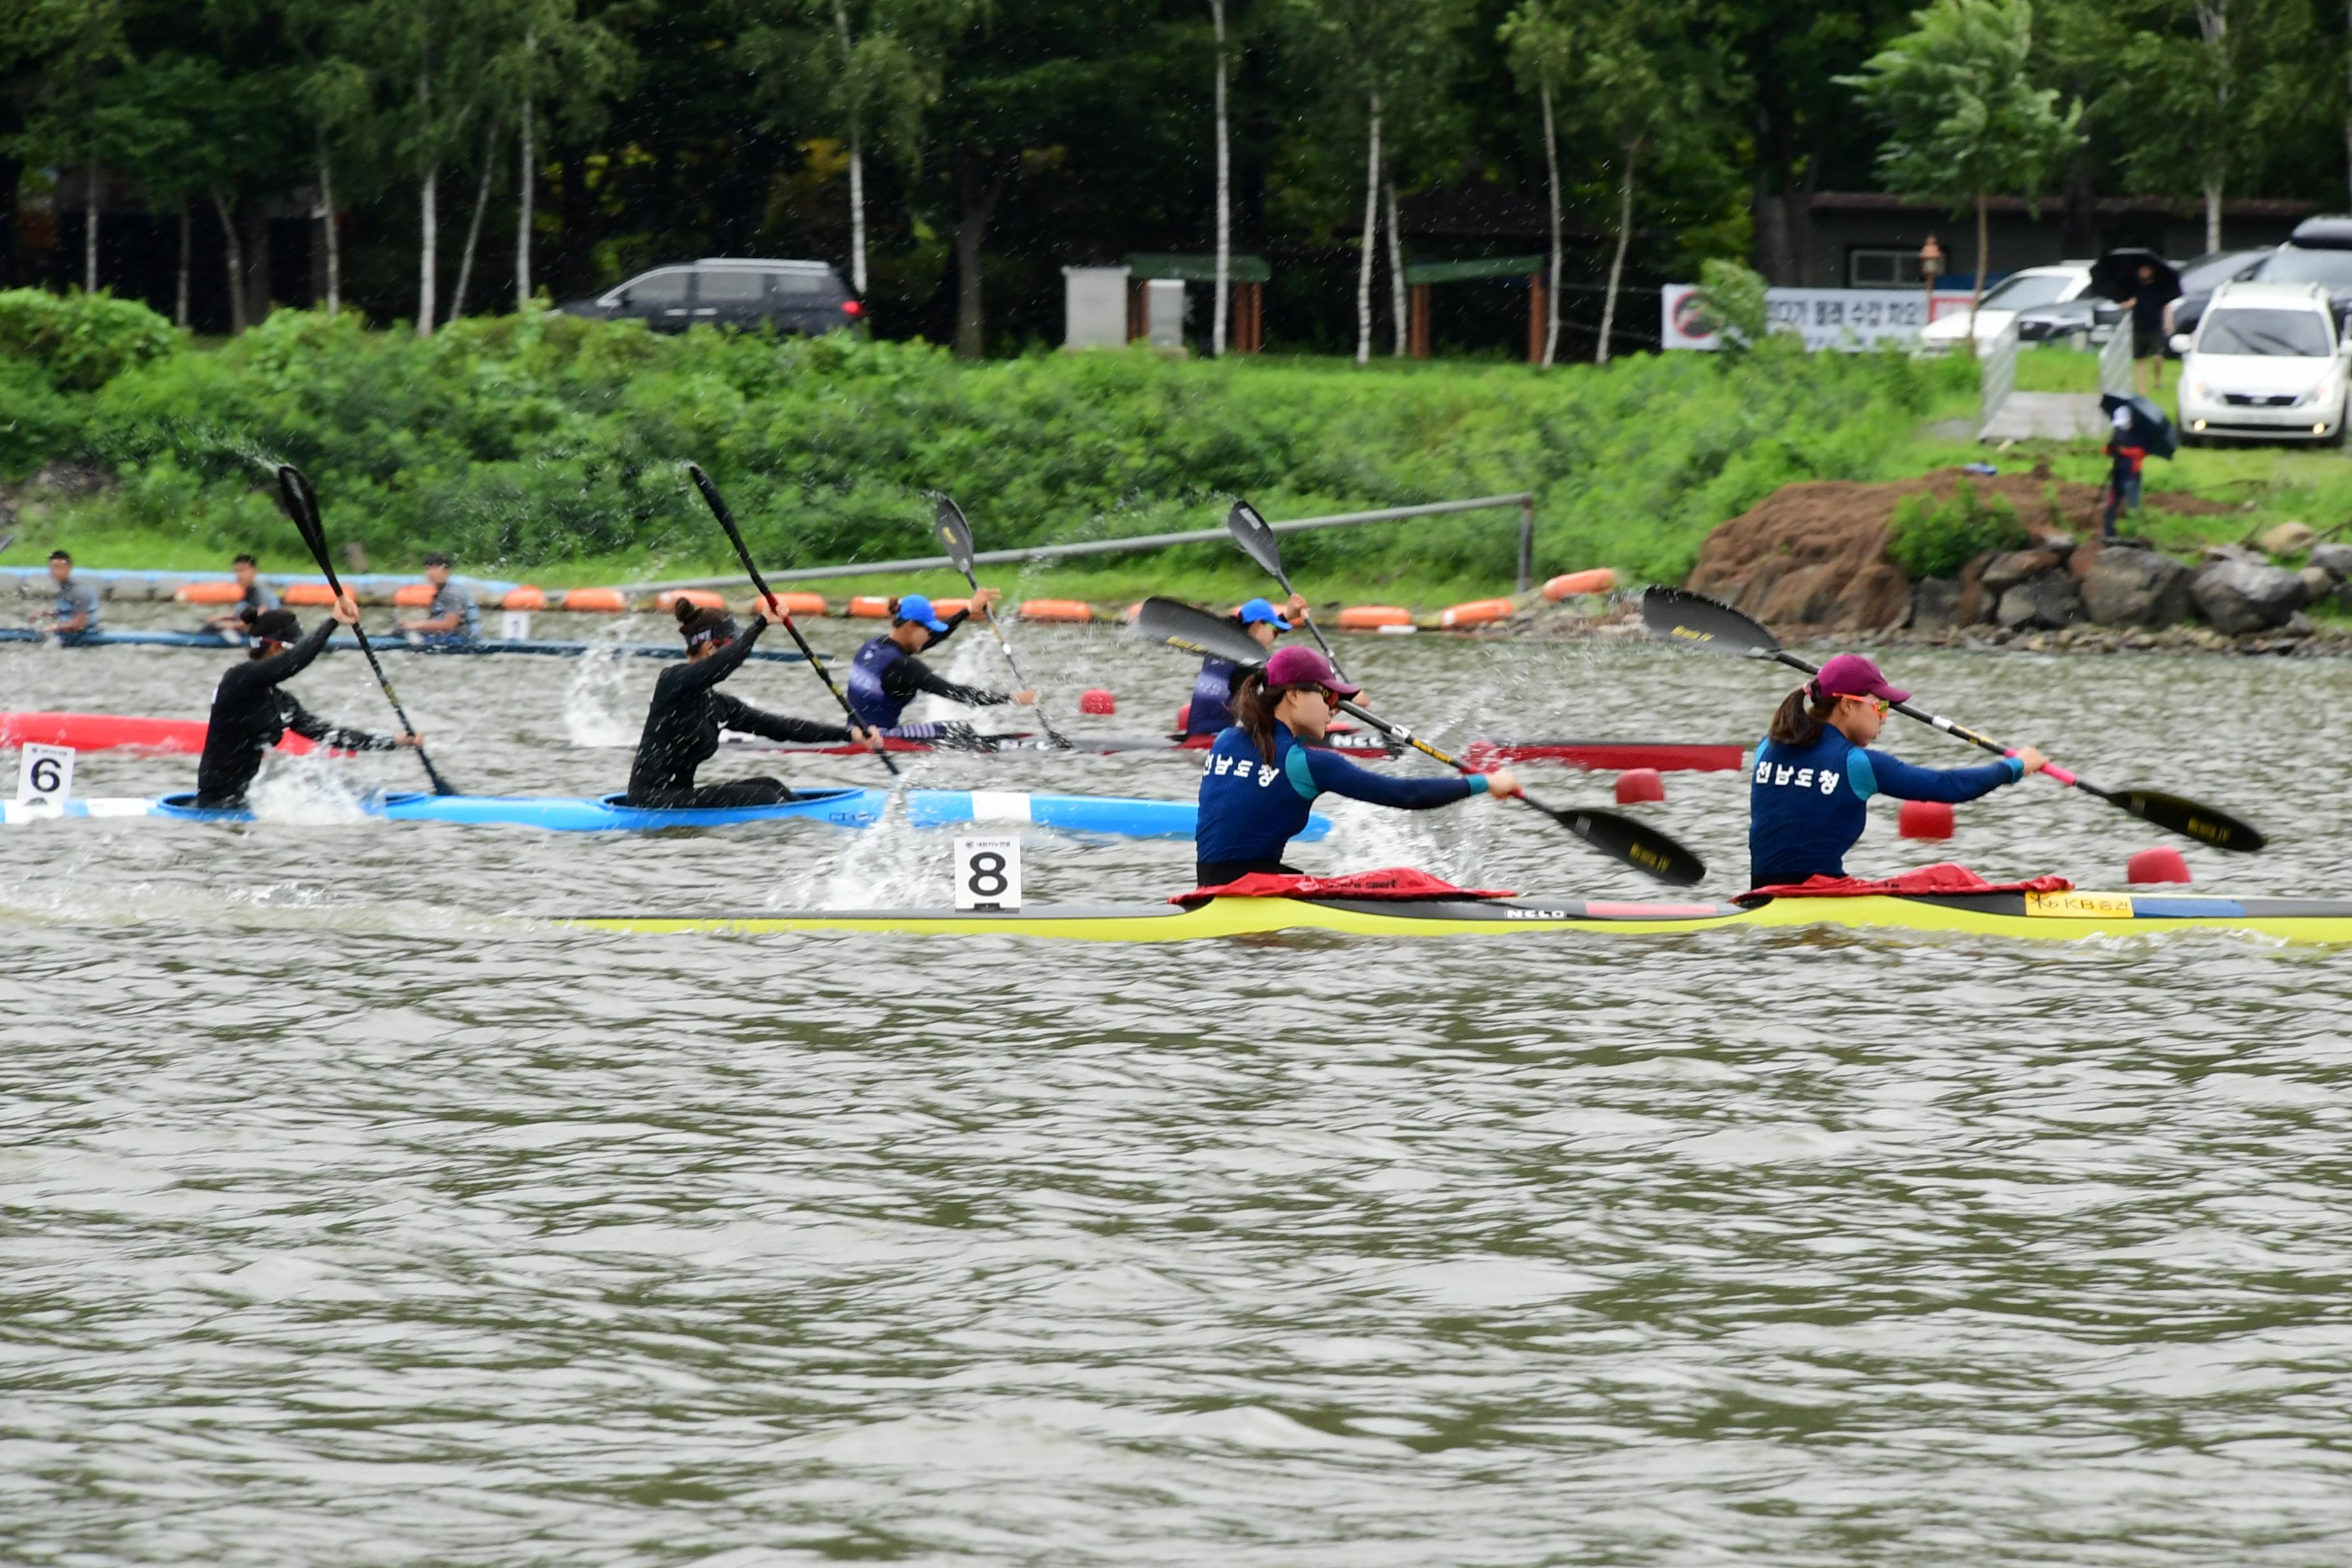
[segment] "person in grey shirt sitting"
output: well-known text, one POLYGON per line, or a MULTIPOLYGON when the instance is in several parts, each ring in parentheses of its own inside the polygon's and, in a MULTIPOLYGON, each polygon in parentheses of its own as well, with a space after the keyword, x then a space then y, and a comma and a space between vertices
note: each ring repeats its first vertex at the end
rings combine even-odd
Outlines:
POLYGON ((32 624, 66 643, 76 642, 98 631, 100 621, 100 595, 95 585, 74 579, 72 559, 68 552, 58 549, 48 558, 48 571, 56 584, 56 595, 49 611, 35 613, 32 624))
POLYGON ((242 635, 251 619, 266 611, 280 607, 278 596, 257 578, 257 563, 252 555, 241 552, 233 559, 233 575, 240 589, 240 598, 223 613, 205 618, 204 627, 226 634, 242 635))
POLYGON ((449 556, 434 552, 425 556, 425 577, 435 589, 435 595, 424 618, 398 622, 398 630, 417 642, 447 646, 470 643, 478 636, 479 611, 468 588, 451 580, 449 556))

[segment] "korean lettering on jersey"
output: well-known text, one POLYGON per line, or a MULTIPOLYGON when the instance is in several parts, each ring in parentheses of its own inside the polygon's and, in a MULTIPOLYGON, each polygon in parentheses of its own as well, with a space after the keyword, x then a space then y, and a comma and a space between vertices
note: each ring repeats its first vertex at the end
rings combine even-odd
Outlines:
POLYGON ((1254 761, 1246 757, 1237 757, 1213 752, 1204 771, 1217 776, 1234 775, 1244 779, 1254 768, 1257 774, 1256 783, 1260 788, 1269 787, 1282 772, 1274 765, 1254 761))
POLYGON ((1843 775, 1839 771, 1826 768, 1797 767, 1788 764, 1776 763, 1768 758, 1759 756, 1754 773, 1755 784, 1780 787, 1793 787, 1800 790, 1816 789, 1825 797, 1834 792, 1843 775))

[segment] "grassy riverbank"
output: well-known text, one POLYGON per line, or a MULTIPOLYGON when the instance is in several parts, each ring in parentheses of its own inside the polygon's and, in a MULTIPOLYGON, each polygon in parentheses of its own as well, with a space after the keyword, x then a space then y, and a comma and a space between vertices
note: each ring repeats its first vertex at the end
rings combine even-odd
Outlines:
MULTIPOLYGON (((450 549, 469 571, 561 586, 722 573, 733 563, 681 474, 684 460, 703 462, 727 489, 758 553, 777 567, 930 554, 928 491, 945 489, 962 501, 983 548, 1216 526, 1235 495, 1279 518, 1528 489, 1538 494, 1537 574, 1608 563, 1637 578, 1678 580, 1712 527, 1792 479, 1895 478, 1988 456, 1962 432, 1976 400, 1973 365, 1888 355, 1654 356, 1539 373, 1519 366, 1258 358, 1204 364, 1117 352, 966 365, 927 345, 648 333, 549 315, 465 321, 430 342, 362 331, 355 321, 284 310, 238 341, 129 356, 100 382, 84 360, 68 375, 28 350, 0 360, 14 419, 0 436, 0 480, 60 463, 99 470, 104 487, 80 496, 17 486, 16 562, 62 543, 93 565, 200 568, 251 548, 273 569, 310 564, 269 497, 266 463, 294 460, 317 480, 333 535, 360 542, 377 569, 410 570, 425 549, 450 549)), ((1505 510, 1297 537, 1288 549, 1318 596, 1435 605, 1509 589, 1518 517, 1505 510)), ((2195 452, 2151 468, 2150 484, 2255 501, 2245 520, 2165 520, 2158 536, 2182 545, 2290 515, 2324 526, 2352 512, 2352 467, 2336 453, 2195 452)), ((1118 602, 1156 590, 1223 598, 1260 585, 1238 554, 1217 543, 992 576, 1022 593, 1118 602)), ((2095 445, 1993 454, 2004 467, 2046 456, 2063 477, 2097 479, 2095 445)), ((825 583, 826 591, 954 584, 825 583)))

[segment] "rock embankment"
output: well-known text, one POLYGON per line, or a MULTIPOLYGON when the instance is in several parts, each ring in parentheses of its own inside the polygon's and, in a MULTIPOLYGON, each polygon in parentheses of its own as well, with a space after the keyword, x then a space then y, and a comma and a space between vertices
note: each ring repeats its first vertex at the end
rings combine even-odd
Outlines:
MULTIPOLYGON (((2097 489, 2034 474, 1979 476, 1951 469, 1891 484, 1818 482, 1788 486, 1709 535, 1688 584, 1779 628, 1869 633, 1910 632, 1926 640, 1954 632, 2029 634, 2085 626, 2141 630, 2202 625, 2225 637, 2309 635, 2305 607, 2330 598, 2352 605, 2352 545, 2325 542, 2305 523, 2282 523, 2261 538, 2261 547, 2209 546, 2194 563, 2181 561, 2135 537, 2103 542, 2096 536, 2097 489), (1947 500, 1963 483, 2006 502, 2026 527, 2027 547, 1976 556, 1955 578, 1911 579, 1887 557, 1890 524, 1904 499, 1925 492, 1947 500)), ((2220 514, 2231 509, 2193 496, 2150 495, 2148 506, 2182 514, 2220 514)))

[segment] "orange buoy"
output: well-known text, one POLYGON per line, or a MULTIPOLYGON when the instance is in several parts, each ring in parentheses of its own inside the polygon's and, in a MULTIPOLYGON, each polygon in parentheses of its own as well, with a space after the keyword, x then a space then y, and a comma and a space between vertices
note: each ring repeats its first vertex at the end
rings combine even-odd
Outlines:
POLYGON ((1116 714, 1115 696, 1111 691, 1102 689, 1090 689, 1082 693, 1079 702, 1079 710, 1082 714, 1101 716, 1116 714))
POLYGON ((395 591, 393 601, 395 606, 415 608, 428 607, 432 603, 437 591, 431 583, 413 583, 404 584, 395 591))
POLYGON ((541 611, 549 608, 549 599, 544 591, 533 585, 524 584, 509 590, 501 597, 500 608, 509 611, 541 611))
MULTIPOLYGON (((775 597, 782 609, 789 616, 822 616, 827 614, 827 605, 822 594, 807 591, 777 592, 775 597)), ((744 603, 745 613, 755 613, 765 601, 754 594, 744 603)))
POLYGON ((942 619, 961 612, 967 612, 972 607, 970 599, 932 599, 934 613, 942 619))
POLYGON ((724 595, 719 592, 702 589, 678 589, 665 591, 656 595, 656 607, 664 613, 674 613, 676 605, 681 601, 695 607, 725 610, 728 606, 724 595))
POLYGON ((562 595, 562 608, 566 611, 583 613, 625 613, 630 607, 627 598, 619 589, 605 587, 587 587, 570 590, 562 595))
POLYGON ((174 592, 174 602, 189 605, 223 605, 236 603, 242 598, 244 592, 242 587, 233 581, 205 581, 182 584, 174 592))
POLYGON ((1087 623, 1094 620, 1094 612, 1090 605, 1083 601, 1046 599, 1034 599, 1022 603, 1018 614, 1020 619, 1057 622, 1087 623))
POLYGON ((1601 567, 1557 575, 1546 582, 1541 591, 1546 600, 1556 603, 1570 595, 1606 593, 1615 587, 1616 578, 1612 568, 1601 567))
POLYGON ((2156 847, 2133 854, 2127 861, 2127 881, 2134 885, 2155 883, 2189 883, 2192 879, 2184 858, 2178 849, 2168 847, 2156 847))
POLYGON ((1954 836, 1956 819, 1952 804, 1944 802, 1907 800, 1901 803, 1898 817, 1898 832, 1902 838, 1948 840, 1954 836))
POLYGON ((1380 605, 1346 606, 1339 612, 1336 624, 1340 629, 1358 630, 1375 630, 1389 626, 1411 626, 1412 618, 1408 609, 1398 606, 1380 605))
POLYGON ((1650 768, 1627 769, 1618 774, 1615 786, 1615 799, 1622 805, 1649 802, 1663 802, 1666 795, 1662 773, 1657 770, 1650 768))
POLYGON ((890 618, 892 601, 889 597, 866 595, 852 597, 848 602, 847 614, 854 618, 883 619, 890 618))
POLYGON ((1513 601, 1507 598, 1490 598, 1450 606, 1441 613, 1441 626, 1449 628, 1465 627, 1489 624, 1507 617, 1515 608, 1513 601))
POLYGON ((281 602, 289 606, 326 606, 334 604, 334 594, 324 581, 304 581, 289 584, 281 595, 281 602))

